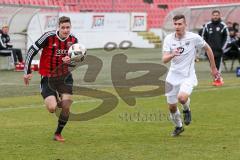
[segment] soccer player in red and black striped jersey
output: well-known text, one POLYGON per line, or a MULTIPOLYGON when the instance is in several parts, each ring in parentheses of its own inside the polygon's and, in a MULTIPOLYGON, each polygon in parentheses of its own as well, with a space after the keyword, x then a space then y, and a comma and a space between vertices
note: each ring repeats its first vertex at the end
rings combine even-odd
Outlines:
POLYGON ((54 113, 58 105, 62 109, 58 121, 58 125, 56 131, 54 135, 54 140, 61 141, 65 141, 61 134, 62 131, 68 120, 70 109, 72 102, 72 89, 73 81, 71 73, 68 69, 68 65, 70 62, 70 58, 68 55, 68 50, 71 45, 78 42, 77 38, 70 33, 71 29, 71 22, 69 17, 63 16, 59 18, 58 27, 58 31, 53 31, 47 32, 40 37, 29 49, 26 58, 25 62, 24 75, 24 82, 27 86, 32 77, 31 70, 31 62, 34 56, 42 49, 40 60, 39 72, 41 76, 41 94, 44 99, 45 104, 47 108, 50 113, 54 113))

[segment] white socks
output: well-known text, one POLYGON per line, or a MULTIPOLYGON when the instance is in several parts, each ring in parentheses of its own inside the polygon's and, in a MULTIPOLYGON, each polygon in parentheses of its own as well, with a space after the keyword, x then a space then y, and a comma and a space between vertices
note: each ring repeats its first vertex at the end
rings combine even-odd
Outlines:
POLYGON ((182 104, 183 110, 189 110, 190 112, 190 98, 188 98, 187 102, 184 104, 182 104))
MULTIPOLYGON (((182 121, 180 112, 177 106, 177 109, 175 113, 171 113, 170 111, 170 117, 174 125, 178 127, 182 127, 182 121)), ((189 110, 190 112, 190 98, 188 98, 187 102, 184 104, 182 104, 183 110, 189 110)))
POLYGON ((175 125, 178 127, 182 127, 182 122, 179 109, 178 108, 177 106, 177 111, 175 113, 171 113, 170 111, 170 117, 172 121, 174 124, 175 125))

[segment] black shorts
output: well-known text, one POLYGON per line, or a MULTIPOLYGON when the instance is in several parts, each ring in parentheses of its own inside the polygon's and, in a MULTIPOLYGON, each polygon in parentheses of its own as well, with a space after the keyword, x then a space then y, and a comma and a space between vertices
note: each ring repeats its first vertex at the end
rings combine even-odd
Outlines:
POLYGON ((72 91, 73 81, 72 74, 70 74, 66 76, 56 77, 42 77, 40 86, 41 90, 41 94, 44 99, 49 96, 57 96, 57 92, 59 95, 64 94, 71 94, 72 96, 72 91))

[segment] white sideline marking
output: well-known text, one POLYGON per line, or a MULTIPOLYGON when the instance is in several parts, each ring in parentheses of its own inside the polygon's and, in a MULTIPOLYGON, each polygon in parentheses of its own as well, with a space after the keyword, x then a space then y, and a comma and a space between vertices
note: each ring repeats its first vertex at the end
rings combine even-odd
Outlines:
MULTIPOLYGON (((44 105, 25 105, 27 106, 19 107, 14 107, 12 106, 11 108, 11 106, 7 108, 0 108, 0 112, 4 111, 15 110, 28 109, 43 108, 46 106, 44 105)), ((75 104, 85 102, 96 102, 100 100, 88 99, 90 100, 86 100, 74 101, 73 104, 75 104)))
POLYGON ((0 108, 0 112, 5 111, 14 110, 27 109, 36 108, 40 108, 44 106, 42 105, 43 106, 35 105, 37 106, 31 105, 27 105, 29 106, 19 107, 12 107, 4 108, 0 108))
MULTIPOLYGON (((13 85, 18 86, 25 86, 25 84, 21 83, 23 84, 17 83, 1 83, 0 86, 12 85, 11 86, 13 85)), ((29 84, 29 86, 35 86, 40 84, 29 84)))
MULTIPOLYGON (((0 108, 0 112, 7 111, 16 110, 27 109, 42 108, 46 105, 25 105, 27 106, 19 107, 11 107, 11 106, 7 108, 0 108)), ((207 88, 199 89, 192 91, 195 92, 205 92, 212 91, 220 89, 223 90, 227 89, 240 88, 240 85, 233 85, 231 86, 220 87, 210 88, 211 87, 207 88)), ((74 101, 73 104, 81 103, 90 102, 96 102, 101 100, 87 99, 89 100, 82 100, 74 101)), ((147 99, 154 99, 159 97, 150 97, 147 99)))
MULTIPOLYGON (((102 84, 104 85, 98 84, 94 85, 90 84, 92 85, 88 84, 81 84, 82 87, 107 87, 105 88, 110 87, 114 87, 111 85, 106 85, 102 84)), ((21 83, 0 83, 0 86, 12 85, 11 86, 13 85, 18 86, 25 86, 25 84, 21 83)), ((30 82, 29 86, 38 86, 41 84, 39 83, 33 83, 31 84, 30 82)), ((77 83, 75 86, 80 87, 77 83)))

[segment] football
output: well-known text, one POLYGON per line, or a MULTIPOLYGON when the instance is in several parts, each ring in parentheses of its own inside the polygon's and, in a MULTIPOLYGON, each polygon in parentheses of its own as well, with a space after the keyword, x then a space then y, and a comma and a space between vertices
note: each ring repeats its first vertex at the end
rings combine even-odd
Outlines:
POLYGON ((72 61, 73 60, 77 62, 80 62, 84 60, 85 59, 87 50, 83 44, 77 43, 75 44, 74 44, 71 46, 70 47, 68 51, 68 54, 72 61))

